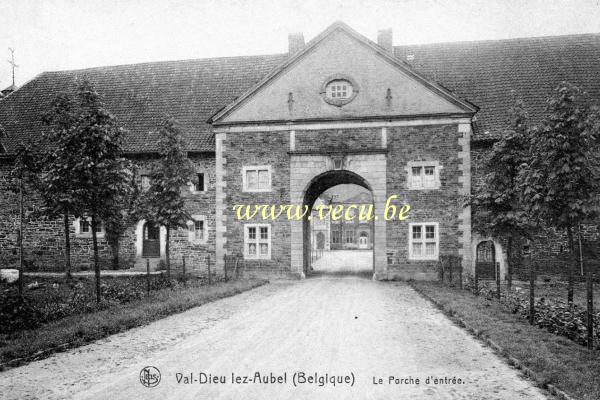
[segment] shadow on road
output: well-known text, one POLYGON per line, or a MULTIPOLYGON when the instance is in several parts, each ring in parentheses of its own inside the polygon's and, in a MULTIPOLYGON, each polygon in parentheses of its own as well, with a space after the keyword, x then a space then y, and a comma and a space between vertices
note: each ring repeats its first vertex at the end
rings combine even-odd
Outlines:
POLYGON ((334 250, 324 252, 321 258, 313 262, 313 269, 308 275, 308 277, 357 277, 361 278, 372 279, 373 273, 373 255, 372 251, 360 250, 334 250))
POLYGON ((308 274, 307 278, 312 278, 335 277, 355 277, 363 279, 372 279, 373 275, 373 270, 337 270, 333 271, 323 270, 313 270, 308 274))

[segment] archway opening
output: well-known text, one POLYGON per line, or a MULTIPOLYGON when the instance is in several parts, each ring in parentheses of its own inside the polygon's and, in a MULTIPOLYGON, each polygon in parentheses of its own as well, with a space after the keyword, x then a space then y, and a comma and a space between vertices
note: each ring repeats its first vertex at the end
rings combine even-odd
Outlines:
POLYGON ((375 215, 372 192, 370 186, 361 176, 346 170, 327 171, 312 180, 305 191, 304 202, 312 211, 303 221, 303 268, 306 276, 322 276, 330 275, 339 276, 352 275, 372 278, 374 270, 373 236, 374 228, 373 221, 360 218, 361 211, 363 216, 371 208, 371 215, 375 215))

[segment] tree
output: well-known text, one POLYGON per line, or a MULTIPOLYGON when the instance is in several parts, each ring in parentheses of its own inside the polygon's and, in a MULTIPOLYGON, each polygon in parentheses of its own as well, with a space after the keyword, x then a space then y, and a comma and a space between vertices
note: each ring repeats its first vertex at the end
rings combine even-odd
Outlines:
POLYGON ((128 193, 131 189, 130 185, 132 176, 128 161, 122 155, 122 129, 118 127, 114 118, 104 107, 97 92, 89 82, 83 80, 78 87, 77 100, 78 100, 76 116, 72 129, 79 141, 79 147, 75 149, 77 161, 73 167, 77 203, 81 206, 82 215, 90 218, 93 247, 97 302, 101 301, 100 280, 100 271, 97 234, 99 225, 106 219, 114 218, 120 211, 116 208, 123 193, 128 193))
POLYGON ((123 187, 124 191, 119 193, 106 204, 106 211, 102 219, 104 223, 105 229, 106 239, 111 248, 112 256, 112 265, 113 269, 118 269, 120 264, 119 260, 120 238, 127 228, 135 222, 136 216, 136 201, 139 195, 138 188, 134 181, 134 175, 131 171, 131 166, 127 166, 128 179, 130 179, 130 184, 123 187))
POLYGON ((170 236, 172 228, 185 228, 191 217, 185 210, 185 203, 182 190, 188 183, 193 173, 193 167, 187 156, 182 135, 174 119, 169 117, 163 123, 159 131, 160 138, 158 142, 160 160, 153 167, 150 174, 151 180, 150 188, 144 194, 143 209, 142 213, 147 221, 166 227, 166 259, 167 275, 170 279, 170 236))
POLYGON ((534 225, 520 202, 520 189, 518 185, 519 172, 526 155, 525 150, 529 134, 529 119, 522 103, 519 99, 511 109, 510 130, 498 141, 494 145, 484 165, 486 172, 484 179, 485 185, 471 197, 471 202, 473 213, 473 224, 478 232, 487 236, 507 239, 507 286, 510 291, 512 284, 512 271, 511 254, 514 238, 523 238, 528 237, 534 225))
POLYGON ((71 95, 67 93, 61 93, 56 96, 52 102, 50 108, 43 116, 44 123, 51 129, 42 133, 42 143, 40 155, 41 161, 40 176, 38 188, 40 194, 45 216, 54 217, 62 216, 65 239, 65 273, 67 278, 71 277, 70 217, 81 217, 79 200, 77 194, 77 177, 75 173, 75 165, 79 163, 80 139, 78 132, 74 128, 77 121, 77 104, 71 95))
POLYGON ((19 215, 18 222, 18 245, 19 249, 18 290, 20 295, 23 295, 24 271, 25 260, 24 257, 24 225, 27 218, 25 214, 25 196, 31 192, 30 186, 35 181, 37 165, 35 161, 33 145, 21 143, 18 148, 15 154, 13 167, 10 173, 11 182, 10 186, 13 192, 18 194, 19 215))
POLYGON ((573 283, 576 258, 573 236, 574 230, 579 236, 579 227, 582 222, 590 220, 598 215, 598 179, 600 174, 598 144, 599 134, 595 108, 590 106, 584 94, 579 88, 563 81, 547 101, 547 117, 530 137, 528 149, 527 162, 521 170, 522 190, 522 201, 533 215, 540 218, 546 226, 561 230, 567 234, 571 256, 571 261, 568 266, 568 304, 573 304, 573 283))

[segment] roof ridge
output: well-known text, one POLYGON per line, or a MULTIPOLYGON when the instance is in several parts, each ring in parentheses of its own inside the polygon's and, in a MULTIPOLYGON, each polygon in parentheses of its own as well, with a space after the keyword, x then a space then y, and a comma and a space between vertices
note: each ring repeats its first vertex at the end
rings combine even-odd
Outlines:
POLYGON ((512 42, 534 40, 549 40, 563 38, 574 38, 588 36, 596 36, 600 38, 600 32, 591 32, 587 33, 572 34, 558 35, 534 36, 527 36, 512 38, 493 39, 473 40, 450 41, 438 42, 395 45, 393 49, 404 49, 410 47, 420 47, 440 45, 455 45, 466 44, 489 43, 512 42))
POLYGON ((114 68, 129 67, 138 67, 148 65, 168 64, 189 62, 221 60, 238 60, 256 58, 282 57, 288 55, 285 53, 275 53, 271 54, 250 55, 234 56, 223 56, 215 57, 195 58, 171 60, 163 60, 134 63, 119 64, 82 68, 58 70, 44 71, 40 74, 52 74, 69 73, 91 71, 109 70, 114 68))

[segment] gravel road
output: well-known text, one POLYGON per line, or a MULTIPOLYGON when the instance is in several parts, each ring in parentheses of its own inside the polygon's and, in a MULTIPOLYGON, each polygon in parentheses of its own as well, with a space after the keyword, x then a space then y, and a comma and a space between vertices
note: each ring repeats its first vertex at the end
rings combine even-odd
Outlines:
POLYGON ((323 277, 294 282, 276 282, 230 298, 223 299, 50 358, 0 373, 0 397, 4 399, 281 399, 547 399, 546 395, 477 341, 452 323, 406 284, 378 282, 354 277, 323 277), (140 383, 140 372, 144 366, 154 366, 161 371, 161 381, 156 387, 146 388, 140 383), (254 377, 255 373, 285 377, 286 383, 243 383, 244 376, 254 377), (226 383, 200 384, 201 373, 224 378, 226 383), (333 385, 330 380, 332 375, 343 382, 333 385), (321 387, 318 380, 326 374, 328 379, 321 387), (309 383, 307 377, 316 375, 317 383, 309 383), (232 383, 232 373, 239 377, 240 383, 232 383), (298 373, 305 373, 305 384, 298 373), (390 375, 398 379, 389 384, 390 375), (192 383, 183 383, 186 376, 192 383))

